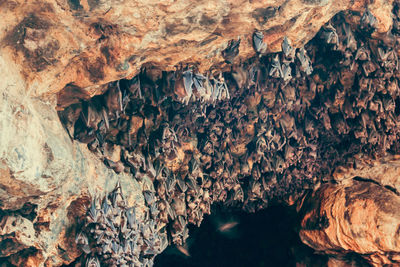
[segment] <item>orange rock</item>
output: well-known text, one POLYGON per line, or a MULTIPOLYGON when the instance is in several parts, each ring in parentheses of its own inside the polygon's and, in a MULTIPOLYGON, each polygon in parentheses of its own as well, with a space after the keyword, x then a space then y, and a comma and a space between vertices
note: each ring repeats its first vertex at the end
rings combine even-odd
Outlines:
MULTIPOLYGON (((256 29, 263 32, 270 52, 280 51, 282 38, 287 35, 295 47, 300 47, 313 37, 323 24, 339 11, 349 9, 362 12, 370 1, 325 0, 307 1, 294 0, 286 1, 277 0, 265 1, 226 1, 203 2, 182 0, 165 2, 153 1, 119 1, 117 5, 111 1, 84 1, 80 2, 68 1, 41 0, 27 3, 21 0, 14 0, 1 3, 0 15, 2 19, 0 26, 1 51, 11 56, 13 60, 19 67, 31 95, 36 96, 44 95, 48 97, 64 88, 68 84, 82 88, 102 84, 125 77, 131 77, 137 73, 143 64, 150 63, 164 69, 172 69, 180 63, 196 63, 200 71, 204 72, 214 65, 225 66, 220 51, 227 47, 229 40, 241 38, 240 52, 235 62, 253 56, 252 35, 256 29)), ((378 33, 387 31, 392 23, 390 14, 392 1, 378 0, 369 6, 378 21, 378 33)))
POLYGON ((350 252, 359 254, 374 266, 381 266, 385 264, 400 264, 399 258, 400 252, 400 213, 400 196, 391 190, 368 180, 362 181, 355 178, 345 184, 326 184, 316 191, 303 205, 306 210, 301 223, 300 237, 303 242, 316 250, 329 254, 344 254, 350 252))

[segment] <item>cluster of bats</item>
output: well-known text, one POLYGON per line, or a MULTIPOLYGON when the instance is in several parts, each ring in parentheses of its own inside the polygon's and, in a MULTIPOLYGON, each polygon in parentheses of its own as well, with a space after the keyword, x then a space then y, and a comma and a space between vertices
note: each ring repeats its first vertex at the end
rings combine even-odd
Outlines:
MULTIPOLYGON (((77 234, 75 240, 77 244, 83 251, 86 257, 83 259, 85 266, 89 267, 112 266, 153 266, 153 261, 155 256, 163 251, 168 245, 168 241, 166 235, 160 229, 156 219, 157 211, 149 210, 141 217, 137 216, 134 206, 127 208, 120 184, 118 183, 115 189, 101 200, 98 197, 93 199, 77 234)), ((146 200, 155 198, 154 193, 146 196, 146 200)))
MULTIPOLYGON (((398 42, 400 35, 399 5, 395 2, 393 12, 394 26, 386 34, 375 37, 376 19, 368 9, 362 14, 338 13, 305 47, 295 49, 288 38, 283 38, 282 52, 269 54, 263 31, 255 31, 252 40, 257 56, 223 73, 214 71, 204 74, 199 73, 194 65, 168 72, 152 67, 143 68, 140 74, 129 80, 122 80, 110 83, 106 93, 72 105, 60 112, 60 118, 73 139, 88 144, 89 149, 103 159, 105 164, 116 172, 127 172, 140 182, 145 178, 153 181, 154 188, 145 191, 146 204, 157 222, 166 230, 170 243, 181 245, 188 236, 187 223, 200 224, 204 214, 209 214, 211 203, 222 202, 229 206, 241 207, 250 212, 267 207, 271 202, 300 197, 305 191, 324 181, 338 165, 353 165, 352 157, 360 152, 375 157, 388 152, 399 153, 400 117, 398 42)), ((222 55, 229 64, 239 53, 240 39, 230 41, 222 55)))

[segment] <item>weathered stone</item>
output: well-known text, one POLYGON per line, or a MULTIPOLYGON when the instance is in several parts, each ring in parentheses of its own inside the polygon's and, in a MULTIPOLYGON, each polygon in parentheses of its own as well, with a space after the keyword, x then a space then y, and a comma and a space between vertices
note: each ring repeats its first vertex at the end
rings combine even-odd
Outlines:
POLYGON ((35 241, 35 233, 32 222, 25 218, 19 215, 15 216, 9 216, 5 215, 0 223, 0 257, 4 257, 9 256, 18 252, 24 249, 32 247, 37 247, 38 245, 35 241))
POLYGON ((345 183, 349 182, 352 183, 352 178, 357 176, 365 179, 369 179, 383 186, 386 186, 400 192, 400 157, 397 155, 393 156, 391 155, 378 159, 371 159, 360 155, 358 158, 354 159, 356 167, 352 168, 339 167, 335 171, 333 175, 334 180, 340 183, 345 183))
POLYGON ((306 210, 301 225, 300 236, 303 242, 318 251, 334 255, 341 255, 352 252, 358 254, 375 266, 382 266, 386 264, 400 264, 399 258, 400 252, 400 213, 400 197, 398 193, 368 180, 362 180, 355 178, 343 184, 326 184, 320 187, 303 205, 306 210))
MULTIPOLYGON (((33 265, 26 263, 17 262, 19 266, 39 266, 45 262, 50 266, 56 266, 73 261, 81 253, 76 248, 74 240, 76 220, 86 212, 86 206, 89 202, 89 197, 111 191, 115 187, 116 183, 120 181, 129 206, 136 206, 139 211, 144 209, 144 201, 141 191, 141 185, 129 175, 124 173, 119 175, 106 167, 85 145, 72 142, 59 120, 54 104, 26 96, 25 92, 26 88, 22 78, 12 63, 0 57, 0 67, 7 78, 5 82, 0 84, 0 191, 0 209, 10 214, 27 206, 26 202, 35 205, 35 216, 29 220, 18 215, 8 217, 4 217, 6 229, 1 228, 1 236, 7 236, 10 229, 8 222, 13 219, 17 222, 15 228, 15 236, 5 250, 0 249, 2 256, 18 252, 25 253, 25 260, 38 263, 33 265), (25 249, 36 248, 33 252, 25 249), (21 228, 26 226, 29 231, 21 228)), ((15 259, 22 258, 15 255, 15 259)))
MULTIPOLYGON (((122 1, 116 3, 112 1, 63 1, 41 0, 27 3, 20 0, 8 0, 2 2, 0 12, 3 21, 0 25, 0 48, 2 52, 10 55, 17 64, 30 95, 36 96, 45 95, 49 96, 68 85, 76 89, 102 84, 136 74, 141 66, 146 63, 156 64, 170 70, 179 63, 197 64, 201 71, 207 70, 213 65, 223 63, 221 53, 231 39, 241 38, 239 53, 235 63, 254 55, 251 36, 256 29, 264 32, 266 42, 270 51, 279 51, 282 39, 286 35, 291 39, 295 47, 301 46, 311 39, 324 23, 338 12, 346 9, 363 13, 368 2, 364 0, 352 1, 311 0, 235 1, 122 1)), ((393 2, 380 0, 370 5, 371 12, 378 18, 378 28, 377 33, 386 32, 392 23, 390 14, 393 2)), ((92 94, 101 88, 92 88, 87 90, 92 94)))

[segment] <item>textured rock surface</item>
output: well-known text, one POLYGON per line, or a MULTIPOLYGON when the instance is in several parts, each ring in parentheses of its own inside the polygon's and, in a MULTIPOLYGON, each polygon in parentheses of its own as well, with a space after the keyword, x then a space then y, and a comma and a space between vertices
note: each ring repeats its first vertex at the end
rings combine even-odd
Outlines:
MULTIPOLYGON (((60 90, 67 84, 72 83, 79 87, 85 88, 136 74, 143 63, 151 63, 170 69, 179 63, 193 63, 200 64, 199 68, 204 71, 212 65, 222 62, 221 52, 231 39, 241 38, 240 51, 237 61, 254 55, 251 43, 251 36, 255 29, 263 30, 270 51, 280 50, 280 44, 283 36, 287 35, 297 47, 309 41, 323 24, 339 11, 348 9, 362 13, 369 1, 327 0, 308 0, 232 1, 102 1, 38 1, 6 0, 0 4, 0 15, 3 19, 0 25, 0 49, 12 57, 27 84, 27 89, 33 96, 49 95, 60 90)), ((378 19, 378 32, 386 32, 392 23, 390 15, 392 1, 377 0, 371 6, 371 11, 378 19)), ((96 91, 95 87, 87 90, 92 94, 96 91)))
POLYGON ((386 186, 391 188, 400 193, 400 158, 397 154, 397 156, 387 156, 378 160, 374 160, 360 156, 354 160, 356 166, 352 168, 343 168, 341 167, 337 168, 333 174, 333 179, 338 182, 343 184, 348 183, 352 183, 352 178, 357 177, 361 177, 365 179, 369 179, 383 186, 386 186))
POLYGON ((141 192, 141 185, 127 175, 117 175, 110 170, 82 145, 72 142, 60 123, 54 105, 25 95, 26 86, 15 65, 3 58, 0 61, 0 68, 7 79, 0 84, 0 215, 2 219, 0 223, 0 257, 12 255, 11 261, 18 266, 38 266, 45 262, 50 266, 56 266, 70 262, 81 253, 75 247, 75 229, 76 219, 85 212, 86 206, 89 202, 89 197, 97 194, 111 191, 119 179, 120 180, 129 205, 136 206, 139 211, 144 208, 144 201, 141 192))
MULTIPOLYGON (((385 264, 400 265, 400 213, 400 196, 398 192, 392 185, 399 185, 398 166, 398 159, 391 157, 381 161, 359 161, 357 168, 344 172, 340 175, 341 179, 338 183, 328 183, 320 187, 303 205, 307 210, 303 218, 300 234, 302 241, 317 250, 332 255, 341 255, 353 252, 360 254, 366 260, 375 266, 381 266, 385 264)), ((331 261, 340 262, 339 258, 331 261)))

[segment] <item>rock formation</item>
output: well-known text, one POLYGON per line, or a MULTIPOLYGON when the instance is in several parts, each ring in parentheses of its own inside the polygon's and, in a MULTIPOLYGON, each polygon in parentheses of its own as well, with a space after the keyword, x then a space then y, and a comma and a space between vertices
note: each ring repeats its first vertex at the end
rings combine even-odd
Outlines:
MULTIPOLYGON (((294 42, 294 46, 298 47, 310 40, 323 24, 338 12, 347 9, 362 13, 369 1, 292 0, 288 1, 276 0, 267 2, 263 1, 197 1, 189 2, 184 0, 163 2, 157 1, 120 1, 116 4, 112 1, 74 1, 38 1, 6 0, 1 3, 0 16, 4 18, 0 32, 3 53, 10 56, 9 60, 16 63, 31 96, 53 95, 69 83, 82 88, 91 95, 96 94, 96 86, 125 77, 131 77, 139 72, 140 67, 147 63, 155 64, 167 70, 184 63, 198 63, 202 71, 222 62, 221 52, 232 39, 241 38, 239 61, 254 55, 252 47, 251 36, 256 28, 265 32, 265 40, 271 52, 280 51, 280 44, 285 34, 294 42)), ((370 8, 378 20, 378 32, 386 32, 391 24, 390 13, 393 1, 374 1, 370 8)))
POLYGON ((317 250, 332 255, 339 256, 337 261, 341 262, 340 256, 350 252, 356 253, 365 259, 374 266, 396 266, 400 261, 400 216, 398 212, 400 208, 400 197, 398 189, 399 183, 398 157, 386 157, 378 161, 373 162, 363 159, 357 159, 356 168, 352 168, 334 176, 337 183, 331 183, 325 184, 315 191, 303 206, 306 210, 303 219, 300 234, 302 241, 317 250))
MULTIPOLYGON (((119 165, 111 170, 83 144, 72 140, 67 131, 71 125, 61 125, 56 109, 63 110, 72 104, 91 99, 95 95, 111 94, 107 90, 117 85, 114 81, 124 78, 131 79, 140 73, 141 66, 150 71, 145 74, 157 76, 160 70, 168 71, 194 65, 200 74, 211 69, 230 72, 232 62, 235 66, 254 56, 253 35, 255 31, 261 32, 268 52, 279 52, 284 35, 291 41, 291 46, 299 48, 312 39, 324 24, 340 11, 349 10, 353 14, 347 22, 351 25, 358 25, 369 1, 289 1, 215 2, 177 2, 121 1, 117 4, 106 1, 38 1, 26 3, 22 1, 7 0, 0 3, 0 14, 4 21, 0 25, 0 69, 4 77, 0 87, 0 257, 17 266, 58 266, 72 262, 83 253, 75 244, 76 231, 86 213, 92 198, 110 193, 120 180, 128 207, 134 207, 137 214, 146 214, 149 209, 142 192, 154 190, 152 180, 145 176, 136 180, 119 165)), ((322 185, 306 203, 315 203, 305 216, 301 238, 314 249, 333 254, 351 251, 361 254, 375 265, 398 262, 398 215, 381 207, 386 203, 398 204, 399 183, 394 175, 398 159, 371 160, 375 166, 349 168, 345 166, 332 175, 340 183, 322 185), (363 220, 357 207, 365 204, 369 212, 380 218, 365 227, 354 227, 350 224, 363 220), (342 231, 331 230, 344 225, 348 227, 342 231), (386 171, 383 175, 372 174, 380 169, 386 171), (337 209, 338 213, 327 212, 333 207, 337 209), (375 230, 373 237, 365 234, 375 230), (378 227, 383 227, 385 231, 377 232, 378 227)), ((393 8, 393 1, 376 1, 367 7, 376 20, 371 39, 383 40, 390 29, 398 30, 398 7, 393 8)), ((119 158, 117 150, 106 150, 109 168, 119 158)), ((360 59, 359 70, 368 76, 365 60, 360 59)), ((369 142, 360 129, 356 138, 357 142, 369 142)), ((141 119, 131 117, 132 135, 141 119)), ((318 183, 330 178, 330 171, 316 170, 324 175, 318 183)), ((340 125, 333 125, 333 131, 341 131, 340 125)), ((295 199, 289 198, 284 200, 291 204, 295 199)), ((380 91, 379 96, 393 93, 380 91)), ((269 56, 268 64, 273 63, 273 57, 269 56)), ((359 124, 369 129, 361 119, 359 124)), ((310 176, 313 185, 318 182, 310 176)))

